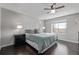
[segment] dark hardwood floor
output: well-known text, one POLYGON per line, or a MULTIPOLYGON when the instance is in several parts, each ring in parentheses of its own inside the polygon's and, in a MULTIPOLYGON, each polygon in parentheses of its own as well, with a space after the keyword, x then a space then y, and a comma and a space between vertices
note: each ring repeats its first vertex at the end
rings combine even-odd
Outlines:
MULTIPOLYGON (((78 50, 79 52, 78 48, 78 44, 73 43, 64 41, 58 41, 58 43, 53 46, 41 55, 78 55, 79 54, 78 50)), ((17 47, 11 46, 10 46, 2 48, 0 52, 0 55, 37 55, 37 51, 27 44, 25 45, 17 47)))

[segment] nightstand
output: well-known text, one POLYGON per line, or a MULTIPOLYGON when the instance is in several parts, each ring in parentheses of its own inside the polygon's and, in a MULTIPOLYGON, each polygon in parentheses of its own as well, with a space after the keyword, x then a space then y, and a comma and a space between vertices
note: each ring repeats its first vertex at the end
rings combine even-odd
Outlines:
POLYGON ((15 39, 14 42, 14 46, 20 46, 26 44, 26 39, 25 34, 16 34, 18 35, 14 35, 15 39))

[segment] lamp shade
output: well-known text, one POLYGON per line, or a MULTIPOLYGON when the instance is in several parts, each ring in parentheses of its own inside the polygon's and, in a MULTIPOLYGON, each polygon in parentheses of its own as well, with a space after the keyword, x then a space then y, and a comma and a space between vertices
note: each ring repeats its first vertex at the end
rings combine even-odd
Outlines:
POLYGON ((17 25, 18 30, 19 29, 23 28, 23 26, 21 25, 17 25))
POLYGON ((45 27, 42 27, 42 29, 45 29, 45 27))

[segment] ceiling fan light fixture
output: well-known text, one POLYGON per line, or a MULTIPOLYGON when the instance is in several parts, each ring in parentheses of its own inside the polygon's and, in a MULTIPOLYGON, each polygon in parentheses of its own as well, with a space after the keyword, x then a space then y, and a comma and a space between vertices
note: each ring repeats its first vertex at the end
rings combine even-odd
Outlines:
POLYGON ((55 13, 56 11, 54 8, 53 11, 52 9, 50 13, 55 13))

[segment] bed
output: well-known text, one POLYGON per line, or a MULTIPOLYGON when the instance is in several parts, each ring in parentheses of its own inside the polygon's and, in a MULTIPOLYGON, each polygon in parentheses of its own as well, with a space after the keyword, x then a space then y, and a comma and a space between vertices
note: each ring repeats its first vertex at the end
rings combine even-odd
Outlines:
POLYGON ((42 33, 34 34, 30 34, 26 33, 26 42, 38 51, 38 53, 44 53, 45 51, 56 43, 57 43, 57 41, 58 39, 56 34, 52 33, 42 33))

